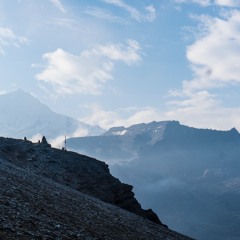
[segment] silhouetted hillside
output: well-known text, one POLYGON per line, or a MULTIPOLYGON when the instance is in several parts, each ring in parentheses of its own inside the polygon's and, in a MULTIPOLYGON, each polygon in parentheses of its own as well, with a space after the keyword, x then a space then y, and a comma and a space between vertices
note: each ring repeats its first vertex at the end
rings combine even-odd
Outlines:
MULTIPOLYGON (((110 240, 125 239, 137 240, 154 239, 188 240, 189 238, 172 231, 158 224, 151 222, 131 213, 109 204, 103 202, 95 198, 91 197, 64 185, 60 184, 41 175, 32 173, 29 169, 18 167, 1 157, 0 160, 0 182, 1 186, 0 191, 0 239, 8 240, 9 239, 22 239, 26 240, 35 239, 102 239, 110 240)), ((23 161, 24 155, 19 161, 23 161)), ((61 161, 59 158, 55 161, 61 161)))
POLYGON ((0 156, 17 166, 25 169, 31 172, 43 176, 92 196, 96 197, 106 202, 116 205, 157 223, 161 223, 156 214, 150 210, 143 210, 138 202, 135 198, 130 185, 121 183, 118 179, 114 178, 109 172, 108 166, 103 162, 72 152, 51 148, 47 142, 42 142, 34 144, 32 142, 28 141, 12 139, 0 138, 0 156))

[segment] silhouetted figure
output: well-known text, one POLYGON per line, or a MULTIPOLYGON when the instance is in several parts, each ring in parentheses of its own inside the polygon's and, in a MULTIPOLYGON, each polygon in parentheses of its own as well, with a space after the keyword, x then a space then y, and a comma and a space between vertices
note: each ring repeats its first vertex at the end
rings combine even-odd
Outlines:
POLYGON ((44 144, 46 146, 52 147, 51 146, 47 141, 45 136, 43 136, 42 139, 41 144, 44 144))
POLYGON ((48 144, 48 143, 45 136, 43 136, 42 139, 41 143, 44 144, 48 144))

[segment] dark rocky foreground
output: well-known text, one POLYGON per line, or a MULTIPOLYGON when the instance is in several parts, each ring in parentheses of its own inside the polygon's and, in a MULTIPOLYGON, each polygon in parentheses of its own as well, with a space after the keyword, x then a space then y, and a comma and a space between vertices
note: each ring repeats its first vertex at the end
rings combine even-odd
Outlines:
POLYGON ((43 138, 43 142, 35 144, 29 141, 20 140, 8 138, 0 138, 0 156, 17 166, 27 170, 40 176, 46 177, 64 185, 65 185, 94 197, 98 198, 105 202, 113 204, 155 222, 161 224, 161 223, 157 215, 151 210, 143 210, 138 202, 135 198, 130 185, 121 183, 118 179, 112 176, 109 171, 108 167, 105 163, 89 157, 75 153, 52 148, 47 142, 45 138, 43 138))
POLYGON ((145 219, 129 212, 132 211, 146 218, 150 215, 155 217, 154 212, 142 210, 140 205, 134 197, 131 186, 122 183, 118 180, 110 175, 106 164, 79 154, 68 152, 50 148, 47 144, 33 144, 27 141, 1 138, 0 141, 0 182, 1 186, 0 191, 0 239, 166 239, 170 240, 179 239, 191 239, 172 231, 161 225, 145 219), (129 210, 127 211, 110 204, 114 204, 129 210), (146 213, 145 217, 142 213, 146 213))

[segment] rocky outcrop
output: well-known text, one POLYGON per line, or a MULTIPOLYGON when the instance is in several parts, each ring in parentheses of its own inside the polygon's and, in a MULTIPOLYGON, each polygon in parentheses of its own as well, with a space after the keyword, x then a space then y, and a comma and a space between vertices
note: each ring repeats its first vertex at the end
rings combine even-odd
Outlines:
MULTIPOLYGON (((8 240, 9 239, 21 240, 44 239, 61 239, 72 240, 76 239, 101 240, 119 240, 123 239, 136 240, 143 240, 147 239, 152 240, 158 239, 167 240, 189 240, 191 239, 168 229, 158 224, 153 223, 138 216, 115 206, 106 203, 44 177, 32 173, 24 168, 18 167, 12 164, 2 156, 0 159, 0 186, 0 239, 8 240)), ((13 162, 17 160, 12 159, 13 162)))
POLYGON ((66 186, 68 186, 81 192, 97 198, 108 203, 115 205, 134 213, 142 217, 157 223, 162 224, 157 215, 151 210, 143 210, 140 204, 135 198, 130 185, 121 183, 119 180, 111 175, 108 167, 105 163, 89 157, 72 152, 52 148, 45 140, 35 144, 27 140, 19 140, 7 138, 0 138, 0 157, 6 159, 11 163, 33 173, 55 181, 66 186))

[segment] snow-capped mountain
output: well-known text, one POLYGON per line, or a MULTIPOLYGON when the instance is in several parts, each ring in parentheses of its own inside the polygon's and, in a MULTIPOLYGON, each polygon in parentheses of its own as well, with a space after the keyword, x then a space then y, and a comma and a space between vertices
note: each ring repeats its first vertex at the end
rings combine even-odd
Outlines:
POLYGON ((37 135, 44 135, 51 140, 63 135, 72 136, 77 136, 77 134, 88 135, 96 135, 100 134, 104 132, 100 127, 96 126, 91 126, 87 124, 81 122, 77 120, 54 112, 47 106, 43 104, 37 99, 31 95, 21 90, 18 90, 4 95, 0 95, 0 127, 0 135, 6 137, 21 138, 26 137, 30 139, 37 135))
POLYGON ((168 121, 156 122, 155 121, 148 124, 144 123, 134 125, 127 128, 123 127, 124 126, 110 128, 107 132, 102 135, 104 136, 132 136, 141 135, 145 134, 151 137, 151 142, 152 144, 162 139, 168 121))
POLYGON ((177 120, 134 125, 128 128, 120 127, 112 128, 101 136, 93 137, 74 138, 68 139, 68 147, 106 162, 110 165, 111 173, 123 181, 132 184, 137 197, 145 208, 152 208, 167 225, 181 232, 200 240, 221 240, 230 239, 235 240, 239 238, 240 234, 239 224, 240 220, 240 135, 235 128, 228 131, 222 131, 206 129, 198 129, 181 125, 177 120))
POLYGON ((168 121, 159 122, 155 122, 155 121, 148 124, 144 123, 133 125, 127 128, 123 127, 124 126, 110 128, 107 132, 102 135, 106 136, 123 135, 135 135, 145 133, 155 134, 157 132, 162 135, 166 126, 168 122, 168 121))

